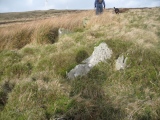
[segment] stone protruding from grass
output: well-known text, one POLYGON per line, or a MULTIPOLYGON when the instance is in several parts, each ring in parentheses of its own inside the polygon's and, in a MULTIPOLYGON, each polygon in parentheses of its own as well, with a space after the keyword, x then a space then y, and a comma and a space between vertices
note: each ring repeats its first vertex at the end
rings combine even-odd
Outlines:
POLYGON ((126 65, 126 62, 128 58, 126 58, 128 57, 124 58, 123 54, 121 57, 120 55, 116 61, 115 68, 117 70, 125 69, 126 65))
POLYGON ((67 72, 67 76, 69 79, 73 79, 79 76, 83 76, 87 74, 92 68, 100 62, 102 62, 106 61, 106 60, 111 58, 112 52, 113 51, 109 48, 108 47, 106 43, 101 43, 99 46, 95 47, 93 52, 91 56, 82 62, 84 64, 80 64, 78 65, 68 73, 67 72))
POLYGON ((63 28, 59 28, 58 31, 58 35, 61 36, 62 35, 71 33, 72 32, 68 29, 63 28))

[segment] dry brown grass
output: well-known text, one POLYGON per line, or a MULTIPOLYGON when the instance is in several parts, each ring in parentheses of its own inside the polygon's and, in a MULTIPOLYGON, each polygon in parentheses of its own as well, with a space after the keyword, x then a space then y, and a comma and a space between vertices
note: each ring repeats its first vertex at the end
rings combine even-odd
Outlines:
POLYGON ((84 15, 87 13, 83 12, 82 13, 78 13, 78 16, 76 13, 62 16, 54 18, 51 18, 43 20, 34 21, 27 23, 17 24, 4 27, 1 27, 0 30, 0 38, 1 36, 0 43, 0 49, 7 49, 20 48, 26 45, 26 44, 33 43, 37 43, 38 36, 39 37, 43 37, 40 35, 43 35, 51 29, 56 28, 66 28, 71 30, 78 27, 82 27, 83 26, 82 22, 84 18, 82 17, 87 15, 84 15), (22 31, 24 31, 24 35, 22 32, 22 38, 17 38, 16 36, 17 34, 21 34, 22 31), (18 46, 19 42, 22 46, 18 46), (28 37, 29 39, 29 40, 27 39, 28 37))
MULTIPOLYGON (((93 10, 80 12, 78 13, 72 13, 42 20, 33 21, 26 23, 17 23, 13 24, 3 27, 0 28, 0 48, 1 50, 6 49, 19 49, 28 44, 39 44, 50 43, 47 39, 46 35, 52 30, 56 28, 64 28, 69 30, 73 30, 78 28, 82 28, 84 27, 83 22, 85 21, 86 23, 85 28, 92 32, 90 33, 100 32, 100 33, 105 35, 107 39, 116 38, 121 38, 124 40, 131 40, 136 41, 140 43, 146 44, 146 46, 152 46, 152 45, 157 43, 158 42, 158 38, 156 34, 158 30, 159 22, 155 20, 155 16, 151 16, 151 17, 149 12, 155 13, 155 15, 158 15, 157 11, 158 7, 154 9, 146 9, 146 11, 142 9, 134 9, 132 10, 124 9, 125 11, 129 11, 122 14, 117 15, 113 14, 110 10, 106 10, 102 15, 98 16, 95 15, 95 11, 93 10), (150 18, 148 19, 144 19, 147 18, 150 17, 150 18)), ((92 39, 93 38, 89 35, 85 35, 92 39)))
POLYGON ((48 30, 46 29, 52 27, 56 27, 58 26, 57 21, 57 19, 53 21, 47 20, 41 20, 37 22, 33 22, 22 24, 18 24, 12 25, 5 27, 1 28, 0 31, 1 35, 0 33, 1 38, 0 41, 1 45, 0 48, 3 49, 22 48, 20 47, 22 47, 29 43, 33 42, 36 37, 39 36, 37 32, 39 30, 44 29, 44 31, 48 30), (22 46, 17 45, 20 43, 22 46), (50 23, 53 22, 52 24, 50 23), (29 41, 28 39, 29 37, 29 41), (18 37, 20 38, 17 38, 18 37))

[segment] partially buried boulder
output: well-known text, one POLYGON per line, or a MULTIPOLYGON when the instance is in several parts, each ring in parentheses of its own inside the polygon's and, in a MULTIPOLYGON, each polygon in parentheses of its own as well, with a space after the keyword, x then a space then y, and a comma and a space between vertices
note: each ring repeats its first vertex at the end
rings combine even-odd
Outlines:
POLYGON ((108 47, 106 43, 101 43, 99 46, 95 47, 93 52, 91 56, 85 60, 81 62, 83 63, 78 65, 77 66, 68 73, 67 72, 67 77, 70 79, 74 79, 79 76, 83 76, 87 74, 92 68, 100 62, 102 62, 106 61, 106 60, 111 58, 112 52, 113 51, 109 48, 108 47))

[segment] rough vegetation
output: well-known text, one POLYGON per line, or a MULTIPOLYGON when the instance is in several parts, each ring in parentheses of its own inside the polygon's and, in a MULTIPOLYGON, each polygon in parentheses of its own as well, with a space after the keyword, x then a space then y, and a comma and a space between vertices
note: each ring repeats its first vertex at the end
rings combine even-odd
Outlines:
POLYGON ((110 10, 105 10, 103 14, 99 16, 96 16, 93 10, 65 14, 60 16, 47 18, 36 21, 24 22, 20 22, 4 25, 0 25, 0 120, 24 120, 28 119, 35 120, 52 120, 56 119, 81 120, 156 120, 160 119, 160 36, 159 32, 160 28, 160 8, 153 8, 149 9, 130 9, 117 15, 110 10), (86 58, 92 54, 94 47, 99 45, 101 42, 105 42, 113 51, 112 58, 103 63, 100 63, 93 68, 86 76, 76 78, 76 80, 68 80, 65 74, 86 58), (128 58, 126 68, 123 70, 115 71, 115 60, 122 55, 128 58), (58 28, 63 28, 72 31, 66 34, 58 35, 58 28))

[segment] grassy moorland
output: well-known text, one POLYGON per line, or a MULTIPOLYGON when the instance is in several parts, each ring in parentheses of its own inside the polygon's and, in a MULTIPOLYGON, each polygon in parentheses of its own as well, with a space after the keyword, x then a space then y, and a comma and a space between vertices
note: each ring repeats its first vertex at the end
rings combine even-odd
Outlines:
POLYGON ((88 11, 74 12, 54 17, 51 14, 48 18, 42 19, 38 19, 26 22, 18 22, 0 25, 0 120, 53 120, 57 118, 64 118, 70 120, 156 120, 160 119, 160 12, 159 14, 160 8, 147 8, 145 9, 130 9, 118 15, 114 14, 111 10, 105 10, 102 15, 96 16, 93 10, 88 11), (65 74, 81 61, 85 59, 84 55, 79 53, 87 53, 88 56, 92 54, 94 47, 100 44, 102 42, 106 42, 113 51, 112 58, 104 63, 100 63, 96 66, 84 77, 79 77, 75 80, 68 80, 65 74), (128 57, 126 70, 115 71, 115 60, 122 54, 126 57, 128 57), (63 28, 68 31, 66 34, 58 35, 58 28, 63 28))
POLYGON ((41 19, 53 18, 54 17, 60 16, 66 14, 80 12, 85 10, 82 10, 57 10, 51 9, 49 10, 39 10, 35 11, 21 12, 16 12, 4 13, 0 13, 0 24, 6 24, 13 23, 26 22, 33 21, 41 19))

